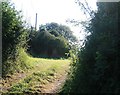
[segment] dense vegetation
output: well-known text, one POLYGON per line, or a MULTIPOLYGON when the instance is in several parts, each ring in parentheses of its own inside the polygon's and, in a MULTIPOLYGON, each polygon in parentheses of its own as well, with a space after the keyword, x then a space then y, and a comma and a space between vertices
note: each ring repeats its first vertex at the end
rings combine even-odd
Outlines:
POLYGON ((52 23, 44 25, 41 25, 39 31, 36 31, 33 26, 32 28, 31 26, 31 30, 28 26, 27 28, 27 24, 22 18, 21 11, 17 11, 15 8, 14 4, 10 4, 12 3, 8 0, 6 2, 2 2, 2 56, 3 54, 2 59, 3 62, 2 67, 3 65, 2 71, 2 75, 5 76, 9 74, 13 74, 15 72, 19 72, 29 68, 30 67, 28 63, 27 63, 29 58, 28 57, 27 58, 28 54, 23 54, 21 50, 24 49, 23 51, 25 51, 31 55, 32 56, 36 57, 53 58, 68 58, 69 54, 69 51, 73 45, 69 43, 71 42, 75 42, 76 38, 77 37, 73 36, 72 32, 68 27, 64 25, 60 25, 56 23, 52 23), (44 28, 41 27, 45 26, 44 27, 44 28))
POLYGON ((39 31, 43 31, 44 30, 48 31, 52 34, 57 37, 58 36, 62 36, 67 40, 70 42, 76 42, 77 40, 75 36, 73 35, 73 31, 70 30, 70 28, 64 25, 60 25, 56 23, 52 22, 53 23, 47 23, 46 25, 42 25, 39 27, 39 31))
POLYGON ((63 90, 64 93, 120 93, 120 77, 119 79, 120 71, 120 63, 119 65, 120 59, 120 32, 119 34, 120 21, 119 17, 120 13, 120 3, 110 2, 112 3, 97 3, 98 9, 97 14, 96 12, 90 21, 90 23, 86 28, 86 30, 92 35, 87 36, 84 47, 82 48, 81 49, 78 56, 78 60, 75 66, 71 67, 74 68, 73 71, 70 75, 71 75, 71 79, 67 81, 65 86, 63 90))
POLYGON ((47 57, 52 58, 50 57, 55 58, 66 57, 67 59, 69 51, 77 40, 75 36, 72 33, 72 32, 69 27, 68 27, 64 25, 60 25, 56 23, 48 23, 45 25, 41 25, 39 28, 38 32, 32 31, 31 32, 30 36, 31 40, 28 42, 30 47, 29 49, 28 47, 28 51, 33 55, 37 57, 47 57))
MULTIPOLYGON (((30 68, 33 72, 31 70, 31 76, 26 77, 24 80, 19 83, 16 83, 11 89, 12 92, 19 91, 23 92, 27 90, 34 89, 30 85, 34 86, 33 82, 35 81, 44 83, 43 75, 47 81, 48 76, 51 82, 51 79, 55 78, 54 74, 59 73, 59 69, 62 74, 69 68, 69 60, 57 60, 38 58, 34 58, 32 57, 57 58, 66 58, 71 57, 72 61, 71 67, 71 71, 69 73, 70 76, 65 85, 62 91, 62 93, 101 93, 120 93, 120 77, 119 79, 120 73, 120 63, 119 65, 120 59, 120 35, 119 31, 120 21, 119 17, 120 13, 120 3, 97 3, 98 8, 97 12, 89 12, 91 19, 87 25, 86 23, 86 31, 89 35, 85 39, 83 47, 78 50, 76 43, 77 39, 73 35, 71 30, 66 26, 55 23, 49 23, 40 26, 38 31, 31 27, 31 29, 27 27, 25 22, 22 19, 20 12, 16 11, 15 6, 8 1, 6 2, 2 2, 2 60, 3 62, 2 75, 5 76, 12 74, 16 72, 20 72, 24 73, 25 70, 30 68), (35 68, 41 69, 37 72, 35 68), (65 65, 65 70, 64 68, 65 65)), ((85 12, 90 10, 85 8, 85 12)), ((81 3, 82 7, 85 5, 81 3)))
POLYGON ((47 31, 43 31, 41 32, 37 32, 34 38, 31 42, 30 48, 29 50, 31 54, 37 57, 44 57, 55 58, 66 57, 64 56, 68 57, 65 55, 65 53, 69 53, 69 44, 67 40, 63 37, 62 36, 56 37, 47 31))
MULTIPOLYGON (((28 34, 27 33, 27 29, 23 26, 26 24, 22 21, 22 17, 20 13, 21 12, 16 11, 14 6, 8 1, 6 2, 2 2, 2 57, 3 65, 2 63, 3 67, 2 69, 3 76, 9 73, 13 73, 15 70, 19 70, 20 69, 22 65, 24 65, 21 61, 20 63, 18 62, 19 56, 19 49, 22 48, 26 48, 26 38, 28 34)), ((23 68, 25 68, 24 66, 23 68)))

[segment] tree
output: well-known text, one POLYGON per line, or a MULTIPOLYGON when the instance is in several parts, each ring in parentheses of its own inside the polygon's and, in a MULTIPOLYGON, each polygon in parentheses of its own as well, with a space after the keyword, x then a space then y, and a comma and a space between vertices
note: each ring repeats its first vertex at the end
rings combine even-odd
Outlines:
POLYGON ((42 31, 44 29, 51 33, 52 34, 56 36, 59 36, 57 35, 62 36, 69 41, 74 42, 78 41, 77 40, 75 36, 74 37, 72 30, 71 32, 70 28, 64 25, 60 25, 56 23, 52 22, 53 23, 48 23, 45 25, 41 25, 39 29, 41 29, 38 31, 42 31))
POLYGON ((53 58, 51 57, 55 58, 66 57, 65 53, 68 53, 69 49, 69 46, 67 41, 62 37, 56 37, 49 32, 45 31, 41 31, 43 32, 38 32, 32 42, 31 51, 32 55, 39 57, 48 57, 53 58))

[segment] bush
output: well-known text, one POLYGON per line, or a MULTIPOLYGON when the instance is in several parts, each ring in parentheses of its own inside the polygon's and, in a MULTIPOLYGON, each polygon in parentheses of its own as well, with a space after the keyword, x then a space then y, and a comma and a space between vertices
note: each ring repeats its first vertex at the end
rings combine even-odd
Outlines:
POLYGON ((86 39, 85 46, 82 48, 81 49, 78 55, 79 59, 77 62, 77 66, 76 64, 74 71, 72 73, 73 77, 68 82, 65 86, 66 86, 63 92, 68 93, 80 93, 78 94, 85 93, 110 93, 119 94, 120 92, 120 77, 119 79, 120 71, 120 63, 119 65, 120 59, 120 55, 119 51, 120 47, 119 42, 120 44, 120 34, 118 28, 120 24, 119 25, 119 20, 118 15, 120 15, 120 11, 118 10, 120 6, 120 3, 98 3, 98 12, 94 14, 96 15, 91 19, 91 24, 90 22, 89 27, 85 28, 91 33, 86 39))
POLYGON ((17 66, 16 61, 19 54, 18 53, 20 47, 24 47, 24 48, 26 47, 26 43, 27 31, 24 27, 25 23, 22 20, 22 15, 21 17, 20 12, 16 11, 14 5, 9 2, 9 0, 5 2, 2 2, 2 60, 3 66, 2 70, 3 76, 4 76, 9 73, 15 71, 13 70, 17 68, 17 66))

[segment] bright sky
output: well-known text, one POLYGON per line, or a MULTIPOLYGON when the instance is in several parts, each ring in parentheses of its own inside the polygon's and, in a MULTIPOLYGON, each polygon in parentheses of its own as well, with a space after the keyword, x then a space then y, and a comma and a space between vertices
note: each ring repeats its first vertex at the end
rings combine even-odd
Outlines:
MULTIPOLYGON (((84 33, 80 33, 81 29, 81 27, 76 27, 69 23, 66 23, 67 18, 68 19, 83 20, 87 19, 86 18, 86 17, 80 9, 80 8, 75 2, 75 0, 10 0, 15 3, 16 9, 24 11, 23 12, 24 18, 27 22, 33 26, 35 26, 35 17, 36 13, 38 14, 37 23, 37 29, 39 29, 39 25, 48 23, 53 22, 57 22, 57 23, 69 26, 74 33, 77 37, 84 38, 84 33)), ((85 0, 90 4, 91 8, 96 9, 96 0, 85 0)))

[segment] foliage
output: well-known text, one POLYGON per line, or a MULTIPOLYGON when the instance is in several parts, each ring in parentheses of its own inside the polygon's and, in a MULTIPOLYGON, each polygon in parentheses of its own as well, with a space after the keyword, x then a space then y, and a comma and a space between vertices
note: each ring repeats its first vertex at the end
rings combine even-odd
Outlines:
POLYGON ((120 64, 119 66, 120 58, 120 54, 119 50, 120 48, 119 46, 120 42, 119 25, 119 18, 120 12, 119 7, 120 9, 120 3, 107 3, 103 2, 105 3, 98 3, 98 12, 94 14, 96 15, 91 19, 91 24, 90 22, 89 27, 86 27, 87 29, 91 34, 86 38, 85 45, 80 51, 78 55, 79 59, 77 63, 78 63, 74 68, 73 74, 74 74, 71 80, 70 79, 63 90, 63 92, 68 93, 112 93, 117 94, 115 93, 120 93, 120 84, 119 80, 120 70, 119 71, 120 64))
MULTIPOLYGON (((32 46, 32 52, 36 54, 38 58, 39 57, 53 57, 57 58, 61 57, 65 57, 65 53, 68 53, 69 48, 68 43, 63 37, 56 37, 48 32, 46 31, 41 31, 43 32, 38 32, 32 42, 31 48, 32 46)), ((34 55, 33 53, 32 55, 34 55)))
MULTIPOLYGON (((24 27, 24 23, 25 24, 22 20, 22 15, 21 17, 20 12, 16 11, 14 5, 9 2, 9 0, 5 1, 7 2, 2 2, 2 53, 3 69, 3 76, 11 72, 8 70, 14 69, 17 67, 16 62, 16 60, 18 56, 18 51, 20 47, 24 47, 24 48, 26 47, 26 43, 27 31, 24 27)), ((15 70, 11 70, 13 71, 15 70)))
POLYGON ((45 30, 50 32, 52 34, 56 36, 62 36, 69 41, 73 42, 77 41, 77 38, 73 35, 73 31, 70 30, 70 28, 64 25, 60 25, 56 23, 52 22, 53 23, 48 23, 45 25, 41 25, 39 29, 39 31, 45 30))
POLYGON ((29 34, 31 34, 29 44, 30 48, 29 46, 28 51, 31 55, 38 57, 49 57, 54 58, 67 57, 71 55, 68 54, 70 49, 74 47, 75 47, 76 43, 74 42, 77 40, 75 36, 72 33, 72 32, 69 27, 68 27, 64 25, 60 25, 56 23, 47 23, 46 25, 42 25, 39 27, 39 31, 35 32, 36 31, 33 31, 29 34))

